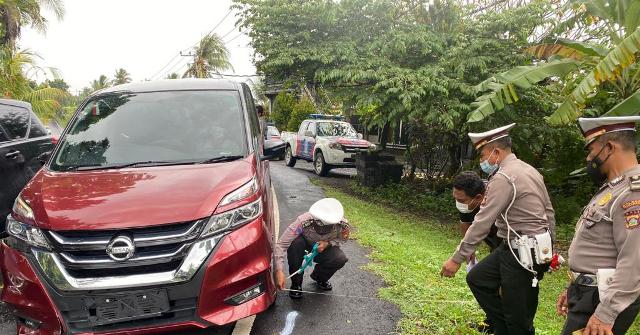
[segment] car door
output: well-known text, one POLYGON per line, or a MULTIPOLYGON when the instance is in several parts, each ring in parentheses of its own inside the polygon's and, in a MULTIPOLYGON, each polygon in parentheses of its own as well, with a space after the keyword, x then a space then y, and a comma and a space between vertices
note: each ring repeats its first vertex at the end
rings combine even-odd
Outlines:
POLYGON ((295 138, 295 146, 294 150, 295 154, 296 157, 305 158, 304 153, 304 147, 305 133, 308 128, 309 122, 310 121, 303 121, 295 138))
POLYGON ((0 225, 0 233, 4 234, 4 226, 6 217, 11 210, 14 200, 22 189, 41 167, 42 163, 37 159, 41 153, 52 150, 51 140, 45 129, 35 115, 28 109, 18 106, 0 104, 0 177, 0 225))
POLYGON ((310 122, 308 126, 307 132, 311 132, 311 136, 306 136, 308 134, 305 134, 305 144, 304 142, 305 152, 305 158, 309 160, 313 160, 314 150, 315 150, 316 138, 316 122, 310 122))

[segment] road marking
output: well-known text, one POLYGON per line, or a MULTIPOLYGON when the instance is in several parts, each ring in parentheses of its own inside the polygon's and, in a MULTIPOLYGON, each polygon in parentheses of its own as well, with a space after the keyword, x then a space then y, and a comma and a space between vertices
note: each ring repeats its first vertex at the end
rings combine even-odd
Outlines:
POLYGON ((289 312, 286 318, 286 323, 284 328, 280 333, 280 335, 291 335, 295 326, 295 321, 299 313, 296 311, 293 311, 289 312))
POLYGON ((237 321, 233 331, 231 335, 248 335, 251 333, 252 327, 256 317, 256 315, 251 316, 237 321))
POLYGON ((273 199, 274 214, 275 224, 275 231, 276 237, 275 235, 276 244, 279 238, 279 234, 280 218, 278 202, 276 193, 272 183, 271 188, 273 199))
MULTIPOLYGON (((232 335, 250 335, 251 331, 257 315, 252 315, 252 316, 239 320, 236 323, 232 335)), ((274 188, 272 183, 271 190, 273 198, 273 205, 275 225, 275 238, 277 243, 279 236, 279 224, 280 220, 279 215, 279 209, 277 200, 277 196, 274 188)))

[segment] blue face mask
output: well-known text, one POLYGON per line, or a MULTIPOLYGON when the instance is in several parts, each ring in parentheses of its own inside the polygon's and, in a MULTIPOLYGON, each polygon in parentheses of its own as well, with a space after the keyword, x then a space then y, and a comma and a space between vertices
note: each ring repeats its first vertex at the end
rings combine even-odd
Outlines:
POLYGON ((499 166, 497 163, 492 165, 488 161, 491 156, 492 156, 494 151, 492 151, 487 159, 488 160, 485 160, 480 163, 480 167, 485 174, 490 175, 493 173, 497 170, 499 166))

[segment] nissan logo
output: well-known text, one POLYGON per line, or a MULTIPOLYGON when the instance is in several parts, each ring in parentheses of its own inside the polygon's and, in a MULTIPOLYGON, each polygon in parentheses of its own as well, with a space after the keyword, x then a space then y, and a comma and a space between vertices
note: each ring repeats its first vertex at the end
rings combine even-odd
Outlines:
POLYGON ((125 261, 133 257, 135 250, 135 246, 131 238, 124 236, 118 236, 109 242, 107 246, 106 251, 110 258, 116 261, 125 261))

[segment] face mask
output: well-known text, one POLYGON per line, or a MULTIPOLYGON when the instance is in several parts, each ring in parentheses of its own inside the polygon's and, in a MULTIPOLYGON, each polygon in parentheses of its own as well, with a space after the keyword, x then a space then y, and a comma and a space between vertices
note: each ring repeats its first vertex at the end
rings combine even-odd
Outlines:
POLYGON ((491 157, 492 156, 495 149, 493 149, 488 158, 484 161, 480 163, 480 167, 485 174, 490 175, 495 172, 498 168, 499 167, 497 163, 492 165, 488 161, 491 157))
POLYGON ((456 200, 456 207, 461 213, 466 214, 470 213, 474 211, 473 209, 470 209, 468 204, 464 204, 456 200))
POLYGON ((596 154, 592 160, 587 161, 586 170, 587 173, 594 183, 599 186, 603 184, 607 179, 607 175, 602 172, 600 168, 607 161, 611 154, 610 152, 604 160, 602 160, 598 157, 604 148, 604 145, 600 151, 596 154))

